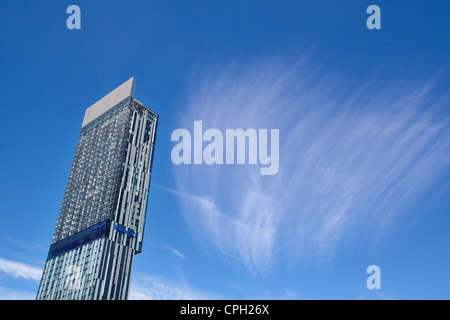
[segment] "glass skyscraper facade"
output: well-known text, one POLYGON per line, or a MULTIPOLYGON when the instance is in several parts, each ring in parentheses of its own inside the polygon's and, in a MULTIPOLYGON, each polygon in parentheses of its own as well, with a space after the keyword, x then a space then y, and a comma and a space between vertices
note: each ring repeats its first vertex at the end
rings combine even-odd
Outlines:
POLYGON ((135 77, 133 77, 86 110, 84 119, 57 222, 36 299, 63 299, 122 300, 127 299, 134 256, 142 251, 143 237, 158 119, 158 115, 134 98, 135 77))

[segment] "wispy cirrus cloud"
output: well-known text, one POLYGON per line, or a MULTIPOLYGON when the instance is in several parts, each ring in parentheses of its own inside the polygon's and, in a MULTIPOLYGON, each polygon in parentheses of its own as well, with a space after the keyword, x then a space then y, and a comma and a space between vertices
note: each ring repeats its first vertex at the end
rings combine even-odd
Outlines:
POLYGON ((185 259, 184 253, 183 255, 179 250, 178 250, 170 246, 164 246, 163 249, 167 250, 172 254, 177 257, 183 260, 185 259))
MULTIPOLYGON (((11 278, 18 279, 13 281, 19 281, 19 279, 30 280, 35 283, 41 279, 42 272, 42 268, 19 261, 0 258, 0 278, 11 278)), ((0 300, 31 300, 36 298, 36 292, 34 292, 23 290, 17 290, 16 288, 12 288, 0 285, 0 300)))
POLYGON ((194 289, 188 285, 185 281, 176 281, 159 276, 152 275, 144 273, 134 273, 132 279, 130 287, 129 298, 131 300, 199 300, 212 299, 213 297, 202 291, 194 289))
POLYGON ((223 68, 205 68, 192 88, 183 118, 177 125, 192 130, 193 120, 202 120, 205 127, 223 130, 230 128, 275 128, 280 130, 280 170, 276 176, 260 176, 255 165, 191 165, 173 166, 174 176, 178 184, 175 193, 179 196, 185 216, 194 233, 202 236, 203 240, 237 263, 243 265, 253 272, 266 272, 282 255, 293 261, 307 255, 319 256, 331 254, 343 242, 358 239, 375 243, 403 217, 411 213, 414 205, 449 172, 450 158, 449 119, 440 113, 449 101, 449 97, 434 90, 436 79, 379 84, 373 79, 355 86, 346 85, 345 77, 330 74, 310 62, 306 56, 291 65, 276 59, 267 59, 247 64, 235 63, 223 68))
POLYGON ((21 262, 0 258, 0 272, 12 277, 16 278, 20 278, 33 280, 38 281, 41 279, 42 273, 42 269, 38 267, 27 264, 21 262))

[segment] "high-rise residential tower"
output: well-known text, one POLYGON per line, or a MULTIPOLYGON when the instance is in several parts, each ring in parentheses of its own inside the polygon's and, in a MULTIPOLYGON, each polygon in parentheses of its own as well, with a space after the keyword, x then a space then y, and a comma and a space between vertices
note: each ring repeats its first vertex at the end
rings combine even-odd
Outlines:
POLYGON ((158 115, 133 97, 135 82, 134 76, 86 110, 67 185, 37 295, 37 299, 92 299, 96 300, 127 299, 134 256, 142 250, 143 237, 158 119, 158 115))

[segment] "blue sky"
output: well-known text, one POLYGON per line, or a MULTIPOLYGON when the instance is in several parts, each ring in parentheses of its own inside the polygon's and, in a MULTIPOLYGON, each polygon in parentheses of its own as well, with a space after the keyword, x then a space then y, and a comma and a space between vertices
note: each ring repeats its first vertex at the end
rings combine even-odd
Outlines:
POLYGON ((0 93, 2 98, 0 124, 0 299, 34 299, 64 192, 85 109, 132 76, 136 76, 136 98, 160 114, 143 252, 135 257, 130 297, 136 299, 450 299, 450 177, 450 36, 450 6, 448 1, 107 1, 7 1, 0 1, 0 93), (258 165, 173 165, 171 133, 178 128, 193 130, 193 121, 202 120, 204 128, 280 129, 280 170, 275 176, 260 176, 258 165), (66 29, 66 8, 73 3, 81 7, 81 30, 66 29), (381 8, 381 30, 366 29, 366 8, 373 3, 381 8), (366 267, 377 264, 381 270, 381 290, 368 290, 366 267))

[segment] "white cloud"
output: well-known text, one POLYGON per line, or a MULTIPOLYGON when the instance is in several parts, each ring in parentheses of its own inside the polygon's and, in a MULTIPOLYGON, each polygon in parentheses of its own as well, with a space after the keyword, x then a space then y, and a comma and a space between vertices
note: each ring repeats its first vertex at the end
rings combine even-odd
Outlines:
POLYGON ((167 250, 177 257, 183 260, 185 259, 184 253, 183 255, 179 250, 178 250, 170 246, 164 246, 163 249, 167 250))
POLYGON ((42 274, 42 269, 31 265, 16 261, 9 260, 0 258, 0 272, 4 273, 9 276, 16 278, 31 279, 31 280, 40 281, 42 274))
POLYGON ((276 262, 275 257, 286 256, 292 261, 305 256, 329 255, 343 242, 358 239, 376 242, 398 223, 399 219, 410 214, 413 207, 449 171, 450 159, 449 121, 438 114, 449 97, 434 97, 433 81, 424 81, 418 84, 404 83, 386 83, 381 85, 371 80, 350 89, 342 79, 323 72, 315 66, 308 65, 306 58, 294 64, 281 63, 275 59, 246 64, 237 63, 222 69, 205 69, 191 91, 190 100, 177 126, 191 129, 195 120, 202 120, 204 128, 233 129, 263 128, 280 130, 280 170, 276 176, 260 176, 257 165, 190 165, 172 166, 177 185, 176 193, 181 201, 184 214, 194 234, 237 263, 243 265, 253 272, 267 272, 276 262))
POLYGON ((209 299, 212 297, 201 291, 193 289, 184 282, 186 281, 175 281, 158 276, 141 273, 134 273, 132 277, 131 286, 130 284, 129 300, 202 300, 209 299))
POLYGON ((253 271, 265 269, 270 266, 270 261, 275 229, 273 225, 275 221, 274 213, 271 206, 267 204, 268 198, 266 195, 254 191, 250 191, 242 208, 243 215, 237 218, 222 212, 218 205, 212 199, 181 192, 174 192, 184 200, 184 204, 189 207, 195 208, 195 216, 190 215, 188 219, 193 218, 193 220, 200 222, 201 231, 203 235, 220 249, 222 253, 226 255, 237 263, 242 263, 253 271), (253 210, 257 210, 259 214, 255 215, 252 214, 253 210))

